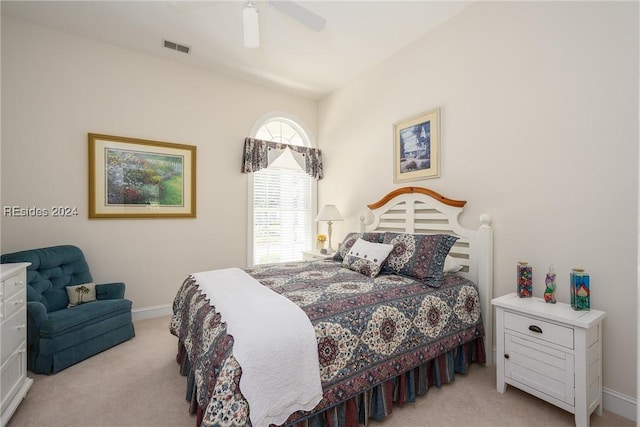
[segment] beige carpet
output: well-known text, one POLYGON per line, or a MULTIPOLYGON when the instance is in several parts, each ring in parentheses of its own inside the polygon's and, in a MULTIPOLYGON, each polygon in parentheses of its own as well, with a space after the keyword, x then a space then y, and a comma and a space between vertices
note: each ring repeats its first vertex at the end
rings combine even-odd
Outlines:
MULTIPOLYGON (((195 418, 188 414, 188 404, 185 400, 186 378, 179 375, 175 357, 177 341, 168 331, 169 317, 137 321, 135 338, 51 376, 29 374, 35 381, 29 393, 9 422, 8 427, 77 427, 107 426, 195 427, 195 418)), ((502 396, 495 390, 495 366, 472 365, 468 374, 456 376, 456 381, 439 389, 431 388, 426 398, 394 410, 393 414, 382 422, 371 422, 370 426, 397 427, 439 427, 469 425, 482 427, 539 426, 574 426, 572 415, 510 386, 502 396)), ((636 424, 606 411, 602 417, 591 415, 591 427, 630 427, 636 424)))

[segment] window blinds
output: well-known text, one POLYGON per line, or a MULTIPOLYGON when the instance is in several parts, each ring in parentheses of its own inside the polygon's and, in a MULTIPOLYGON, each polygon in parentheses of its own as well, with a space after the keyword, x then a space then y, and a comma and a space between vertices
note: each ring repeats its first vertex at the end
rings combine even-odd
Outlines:
POLYGON ((277 262, 302 261, 302 251, 307 249, 308 242, 312 241, 310 224, 312 223, 311 210, 312 178, 302 170, 278 168, 266 168, 253 173, 253 209, 254 232, 253 265, 277 262))

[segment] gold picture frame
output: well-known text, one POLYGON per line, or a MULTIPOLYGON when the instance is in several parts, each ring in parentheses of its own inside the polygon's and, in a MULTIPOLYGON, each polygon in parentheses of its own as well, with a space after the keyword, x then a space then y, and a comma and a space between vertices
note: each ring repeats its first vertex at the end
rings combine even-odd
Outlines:
POLYGON ((196 218, 196 146, 90 133, 88 137, 89 169, 89 219, 151 218, 196 218))
POLYGON ((394 124, 394 182, 400 182, 440 177, 440 154, 439 107, 413 118, 394 124))

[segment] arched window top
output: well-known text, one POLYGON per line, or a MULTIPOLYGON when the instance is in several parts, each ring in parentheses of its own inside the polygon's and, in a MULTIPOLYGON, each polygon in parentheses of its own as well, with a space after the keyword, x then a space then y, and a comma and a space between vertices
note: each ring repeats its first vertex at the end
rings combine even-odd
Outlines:
POLYGON ((279 167, 300 169, 316 179, 323 179, 323 171, 321 151, 312 147, 307 133, 298 122, 281 114, 272 113, 265 116, 254 125, 251 134, 256 135, 245 139, 242 167, 242 173, 253 173, 267 167, 279 167))
POLYGON ((292 117, 287 113, 281 112, 272 112, 261 117, 254 125, 252 129, 251 134, 254 138, 269 141, 305 147, 313 147, 309 134, 299 120, 292 117))

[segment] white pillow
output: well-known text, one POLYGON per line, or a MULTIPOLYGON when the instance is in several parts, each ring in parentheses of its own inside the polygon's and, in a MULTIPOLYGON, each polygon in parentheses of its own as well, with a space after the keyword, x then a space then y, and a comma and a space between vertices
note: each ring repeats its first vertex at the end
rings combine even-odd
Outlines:
POLYGON ((463 267, 456 258, 453 257, 449 255, 447 255, 445 259, 444 268, 444 274, 452 274, 457 272, 461 270, 463 267))
POLYGON ((385 260, 386 260, 394 246, 390 244, 374 243, 358 238, 344 258, 342 265, 345 267, 370 277, 375 278, 378 274, 385 260))
POLYGON ((74 307, 78 305, 96 300, 96 295, 95 284, 92 282, 82 284, 73 286, 66 286, 66 288, 69 300, 69 304, 68 307, 74 307))

